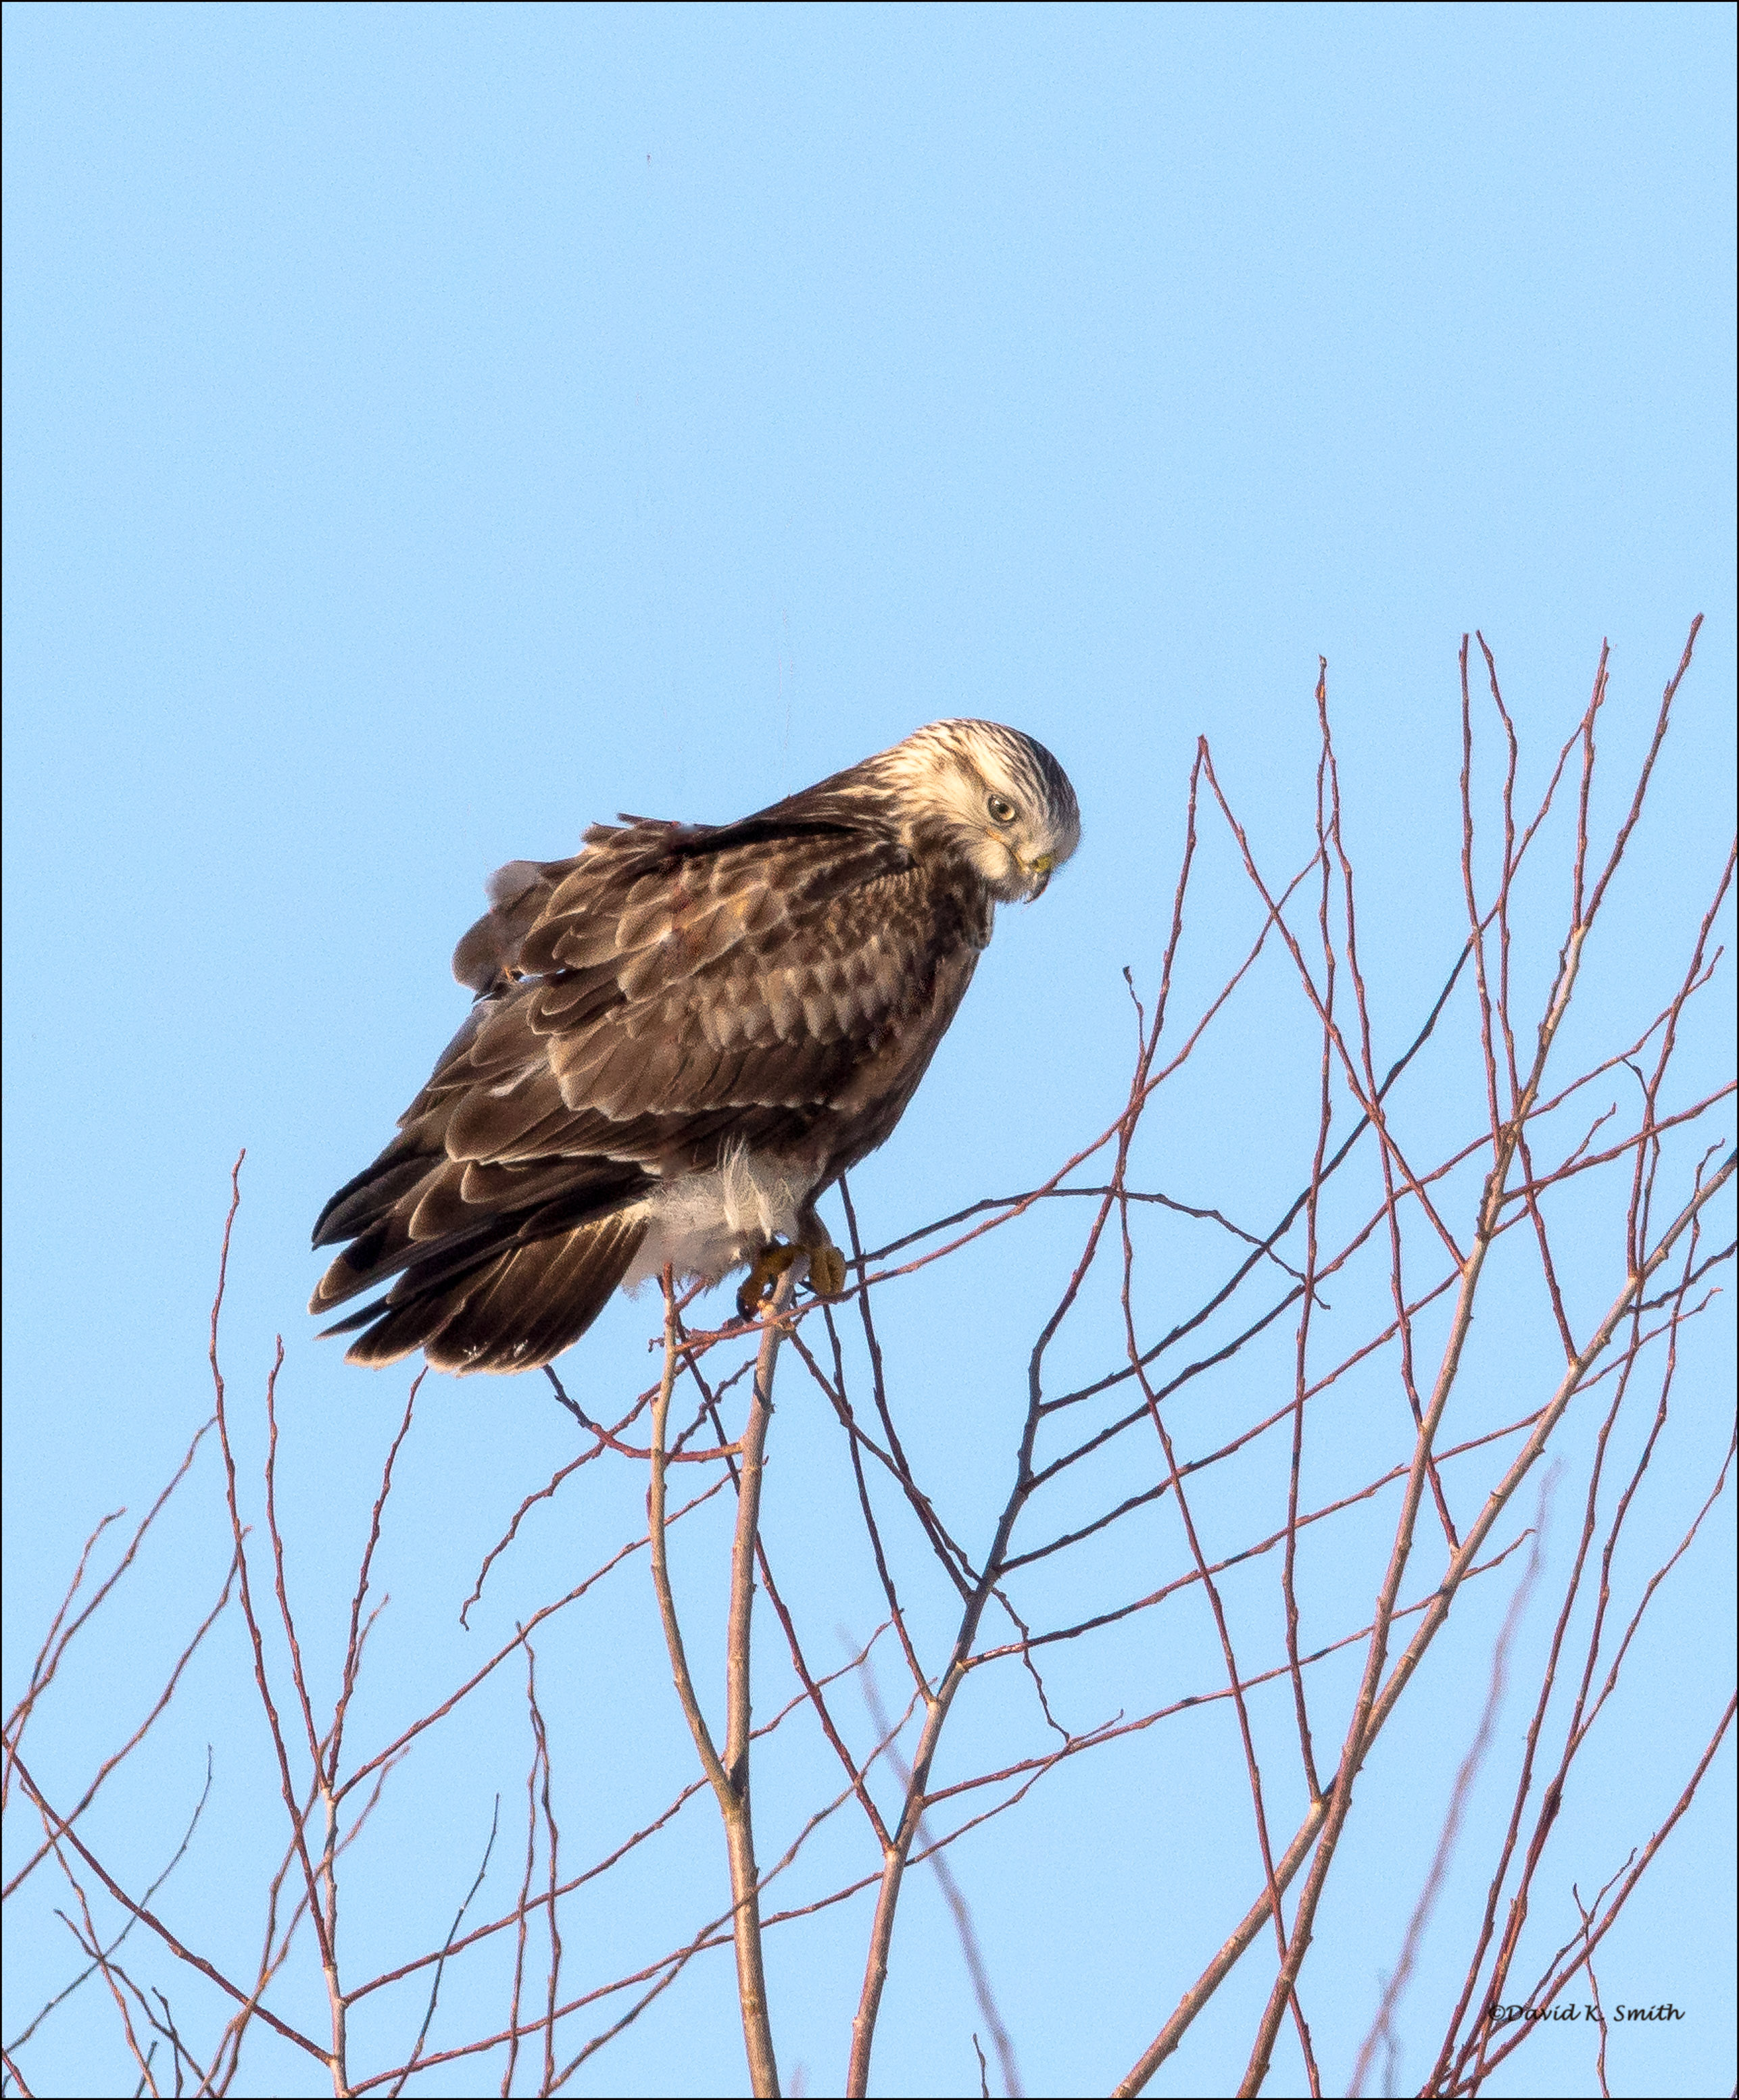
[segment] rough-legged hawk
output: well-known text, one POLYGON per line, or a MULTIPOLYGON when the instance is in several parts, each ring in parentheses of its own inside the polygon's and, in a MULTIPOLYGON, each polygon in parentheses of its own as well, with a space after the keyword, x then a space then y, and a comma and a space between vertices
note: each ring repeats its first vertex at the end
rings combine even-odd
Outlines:
POLYGON ((995 902, 1036 897, 1079 842, 1075 792, 1052 755, 1028 737, 991 721, 929 724, 892 748, 739 823, 715 827, 634 818, 589 828, 575 858, 510 863, 488 885, 492 909, 459 942, 453 970, 477 1001, 385 1151, 327 1204, 312 1235, 316 1246, 346 1242, 313 1294, 318 1313, 392 1279, 386 1294, 328 1331, 359 1333, 348 1360, 377 1366, 422 1347, 430 1365, 456 1372, 513 1372, 545 1364, 585 1331, 612 1290, 673 1269, 711 1280, 749 1264, 738 1306, 747 1317, 800 1255, 818 1292, 837 1294, 845 1272, 814 1207, 822 1190, 890 1136, 954 1015, 992 929, 995 902))

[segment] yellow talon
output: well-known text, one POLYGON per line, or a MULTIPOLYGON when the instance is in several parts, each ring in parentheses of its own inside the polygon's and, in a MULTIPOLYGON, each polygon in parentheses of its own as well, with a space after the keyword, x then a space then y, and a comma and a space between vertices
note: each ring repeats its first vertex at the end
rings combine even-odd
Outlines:
POLYGON ((807 1259, 807 1282, 816 1296, 830 1299, 843 1295, 847 1268, 842 1252, 827 1241, 815 1246, 771 1244, 760 1251, 736 1296, 739 1317, 748 1321, 758 1317, 775 1294, 779 1280, 801 1256, 807 1259))
POLYGON ((824 1299, 837 1298, 844 1292, 846 1271, 845 1260, 840 1250, 829 1243, 809 1249, 807 1282, 816 1295, 824 1299))
POLYGON ((746 1321, 756 1319, 766 1301, 771 1298, 779 1280, 802 1251, 798 1247, 774 1244, 761 1249, 736 1296, 739 1317, 746 1321))

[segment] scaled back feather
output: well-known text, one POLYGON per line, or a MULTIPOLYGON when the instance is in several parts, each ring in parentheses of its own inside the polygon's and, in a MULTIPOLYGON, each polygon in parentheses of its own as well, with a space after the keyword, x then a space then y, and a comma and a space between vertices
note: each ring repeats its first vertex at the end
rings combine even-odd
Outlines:
POLYGON ((823 1189, 890 1136, 956 1010, 991 932, 995 902, 1039 894, 1079 839, 1076 798, 1055 758, 1026 736, 991 722, 947 721, 735 824, 707 826, 635 818, 589 828, 576 857, 510 862, 489 880, 489 911, 459 941, 452 968, 476 1003, 377 1159, 333 1194, 314 1229, 315 1246, 342 1245, 310 1303, 316 1314, 386 1287, 327 1332, 354 1334, 350 1361, 386 1365, 419 1348, 438 1369, 506 1372, 544 1365, 584 1333, 614 1290, 673 1268, 713 1281, 784 1242, 815 1259, 827 1246, 814 1203, 823 1189))

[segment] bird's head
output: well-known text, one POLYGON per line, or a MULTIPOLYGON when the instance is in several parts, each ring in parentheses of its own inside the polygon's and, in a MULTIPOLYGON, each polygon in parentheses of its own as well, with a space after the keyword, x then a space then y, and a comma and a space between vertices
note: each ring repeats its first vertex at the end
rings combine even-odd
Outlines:
POLYGON ((964 719, 929 723, 872 762, 894 793, 907 840, 916 849, 942 847, 964 855, 999 901, 1030 900, 1042 893, 1052 875, 1075 850, 1080 835, 1079 810, 1071 784, 1055 758, 1043 746, 1022 733, 992 721, 964 719))

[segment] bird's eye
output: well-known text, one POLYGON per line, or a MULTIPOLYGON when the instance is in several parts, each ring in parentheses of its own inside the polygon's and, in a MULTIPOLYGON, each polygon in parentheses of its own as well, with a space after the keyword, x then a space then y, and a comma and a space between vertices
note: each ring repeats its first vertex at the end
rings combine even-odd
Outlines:
POLYGON ((988 798, 986 805, 989 814, 997 824, 1004 826, 1013 823, 1017 814, 1014 805, 1004 797, 992 793, 988 798))

